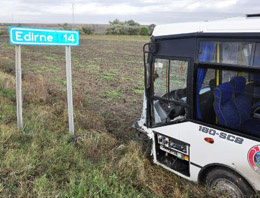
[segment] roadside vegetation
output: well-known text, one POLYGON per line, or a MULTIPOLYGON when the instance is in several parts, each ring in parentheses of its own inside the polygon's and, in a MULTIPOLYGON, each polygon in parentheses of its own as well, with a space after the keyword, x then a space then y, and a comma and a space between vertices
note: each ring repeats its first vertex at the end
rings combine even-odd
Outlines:
POLYGON ((149 26, 141 25, 133 20, 129 20, 124 22, 120 21, 117 19, 114 20, 109 22, 110 26, 106 29, 107 33, 106 31, 107 34, 120 35, 151 35, 152 32, 155 26, 156 25, 152 24, 149 26))
POLYGON ((22 47, 23 91, 23 111, 25 128, 23 132, 18 135, 16 124, 15 86, 14 65, 14 48, 8 44, 8 37, 1 37, 0 50, 0 140, 0 197, 178 197, 219 197, 209 189, 189 182, 153 164, 144 153, 145 148, 143 144, 134 140, 134 133, 130 128, 133 121, 140 116, 142 104, 143 84, 142 53, 142 45, 148 41, 148 37, 142 37, 130 38, 126 36, 94 36, 82 37, 80 47, 72 49, 73 65, 73 79, 76 135, 71 137, 68 132, 66 96, 64 48, 54 47, 22 47))

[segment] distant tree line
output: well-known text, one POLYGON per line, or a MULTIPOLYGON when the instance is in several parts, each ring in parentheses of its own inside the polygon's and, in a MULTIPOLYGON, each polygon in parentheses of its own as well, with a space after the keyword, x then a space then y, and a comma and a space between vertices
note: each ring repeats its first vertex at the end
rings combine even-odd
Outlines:
MULTIPOLYGON (((123 22, 117 19, 116 19, 112 21, 109 21, 109 26, 110 27, 106 28, 106 34, 121 35, 151 35, 155 27, 155 24, 147 25, 141 25, 133 20, 130 20, 123 22)), ((95 34, 95 30, 94 27, 90 27, 86 25, 78 25, 72 29, 76 30, 80 31, 81 34, 95 34)), ((63 23, 62 28, 67 30, 72 28, 72 25, 67 23, 63 23)))
POLYGON ((152 24, 149 26, 145 26, 141 25, 133 20, 130 20, 123 22, 117 19, 116 19, 112 21, 109 21, 109 25, 111 25, 106 29, 106 33, 108 34, 121 35, 151 35, 153 30, 155 26, 156 25, 152 24))

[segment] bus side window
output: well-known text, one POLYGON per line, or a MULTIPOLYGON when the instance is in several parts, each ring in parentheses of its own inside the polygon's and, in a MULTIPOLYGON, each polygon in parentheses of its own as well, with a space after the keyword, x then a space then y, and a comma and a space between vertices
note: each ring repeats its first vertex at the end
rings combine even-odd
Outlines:
MULTIPOLYGON (((256 72, 242 72, 238 71, 234 70, 221 70, 222 77, 219 84, 214 87, 210 87, 208 90, 202 87, 199 93, 197 91, 197 119, 207 123, 213 124, 232 129, 238 132, 244 133, 251 136, 260 137, 259 126, 260 128, 260 96, 259 92, 260 88, 260 73, 256 72)), ((197 83, 201 81, 208 81, 208 77, 212 76, 211 72, 217 72, 217 69, 212 69, 200 68, 198 69, 207 73, 199 79, 197 83)))

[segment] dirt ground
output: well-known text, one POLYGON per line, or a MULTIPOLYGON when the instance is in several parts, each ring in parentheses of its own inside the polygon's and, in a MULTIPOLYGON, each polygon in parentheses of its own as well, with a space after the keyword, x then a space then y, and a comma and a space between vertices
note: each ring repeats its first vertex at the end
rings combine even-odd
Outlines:
MULTIPOLYGON (((140 117, 142 108, 143 86, 143 71, 142 50, 143 44, 149 41, 149 37, 133 36, 103 36, 94 35, 90 36, 82 35, 80 41, 80 46, 72 48, 74 105, 76 110, 84 112, 84 110, 91 110, 96 114, 103 117, 106 124, 107 130, 121 140, 126 141, 134 137, 134 132, 130 130, 132 123, 140 117)), ((65 62, 65 51, 64 47, 41 46, 22 46, 22 68, 23 78, 30 78, 29 81, 33 85, 37 79, 32 76, 40 76, 43 80, 51 83, 55 86, 55 90, 60 90, 66 101, 66 85, 65 62)), ((5 71, 14 74, 15 52, 15 48, 9 44, 8 36, 1 36, 0 49, 1 56, 0 60, 5 71)), ((77 125, 77 116, 75 120, 77 125)))

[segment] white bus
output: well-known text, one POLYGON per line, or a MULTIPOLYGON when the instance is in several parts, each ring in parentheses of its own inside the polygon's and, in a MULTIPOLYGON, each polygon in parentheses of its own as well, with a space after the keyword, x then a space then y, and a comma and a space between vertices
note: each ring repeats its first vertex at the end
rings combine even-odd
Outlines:
POLYGON ((135 126, 139 133, 146 135, 152 143, 151 153, 154 163, 178 175, 195 182, 203 183, 220 190, 234 197, 247 197, 256 196, 260 191, 260 18, 253 16, 241 17, 209 22, 180 23, 156 26, 151 37, 150 43, 144 45, 145 91, 142 116, 135 126))

